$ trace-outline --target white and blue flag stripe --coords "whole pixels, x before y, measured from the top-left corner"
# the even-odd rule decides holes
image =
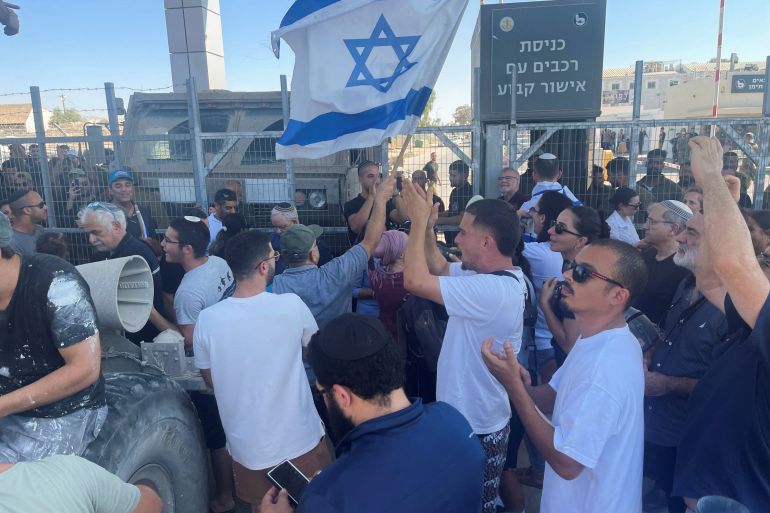
[[[273,35],[273,48],[278,56],[280,38],[284,39],[295,53],[294,73],[292,78],[290,120],[276,147],[276,155],[279,159],[296,158],[319,158],[341,150],[379,145],[386,137],[413,131],[427,103],[454,37],[468,0],[299,0],[294,3]]]

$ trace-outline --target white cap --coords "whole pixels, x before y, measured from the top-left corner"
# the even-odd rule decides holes
[[[483,196],[479,195],[475,195],[471,198],[470,198],[466,205],[466,208],[474,203],[482,200],[485,199]]]
[[[665,200],[659,204],[663,206],[668,210],[672,212],[682,219],[686,221],[690,219],[693,215],[692,211],[687,205],[682,202],[675,200]]]
[[[551,153],[544,153],[538,156],[539,159],[548,160],[558,159],[556,158],[558,157]]]

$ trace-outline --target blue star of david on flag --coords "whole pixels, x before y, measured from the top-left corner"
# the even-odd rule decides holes
[[[275,147],[277,159],[319,159],[347,149],[376,147],[389,137],[413,132],[428,102],[469,0],[294,0],[277,30],[272,33],[273,48],[277,57],[281,39],[289,44],[296,55],[292,79],[289,121]],[[340,162],[346,161],[347,155],[340,155]]]
[[[355,66],[347,82],[346,87],[369,85],[384,93],[388,92],[396,80],[414,66],[418,62],[409,62],[408,57],[413,51],[421,36],[396,36],[383,14],[381,15],[368,39],[344,39],[345,44],[355,62]],[[378,47],[391,47],[399,61],[391,75],[384,77],[375,77],[366,64],[373,50]]]

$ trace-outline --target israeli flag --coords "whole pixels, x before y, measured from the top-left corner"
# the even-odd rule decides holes
[[[450,47],[468,0],[297,0],[286,14],[279,29],[272,33],[273,48],[277,57],[281,37],[289,44],[296,56],[291,88],[290,121],[276,146],[277,159],[302,158],[317,159],[344,149],[378,146],[386,137],[413,131],[429,98]]]

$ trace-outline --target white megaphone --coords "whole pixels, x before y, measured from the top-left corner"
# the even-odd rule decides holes
[[[89,285],[91,296],[95,305],[100,328],[111,328],[133,333],[139,331],[146,323],[149,318],[153,304],[154,289],[152,273],[146,261],[141,256],[131,256],[81,265],[76,268]]]

